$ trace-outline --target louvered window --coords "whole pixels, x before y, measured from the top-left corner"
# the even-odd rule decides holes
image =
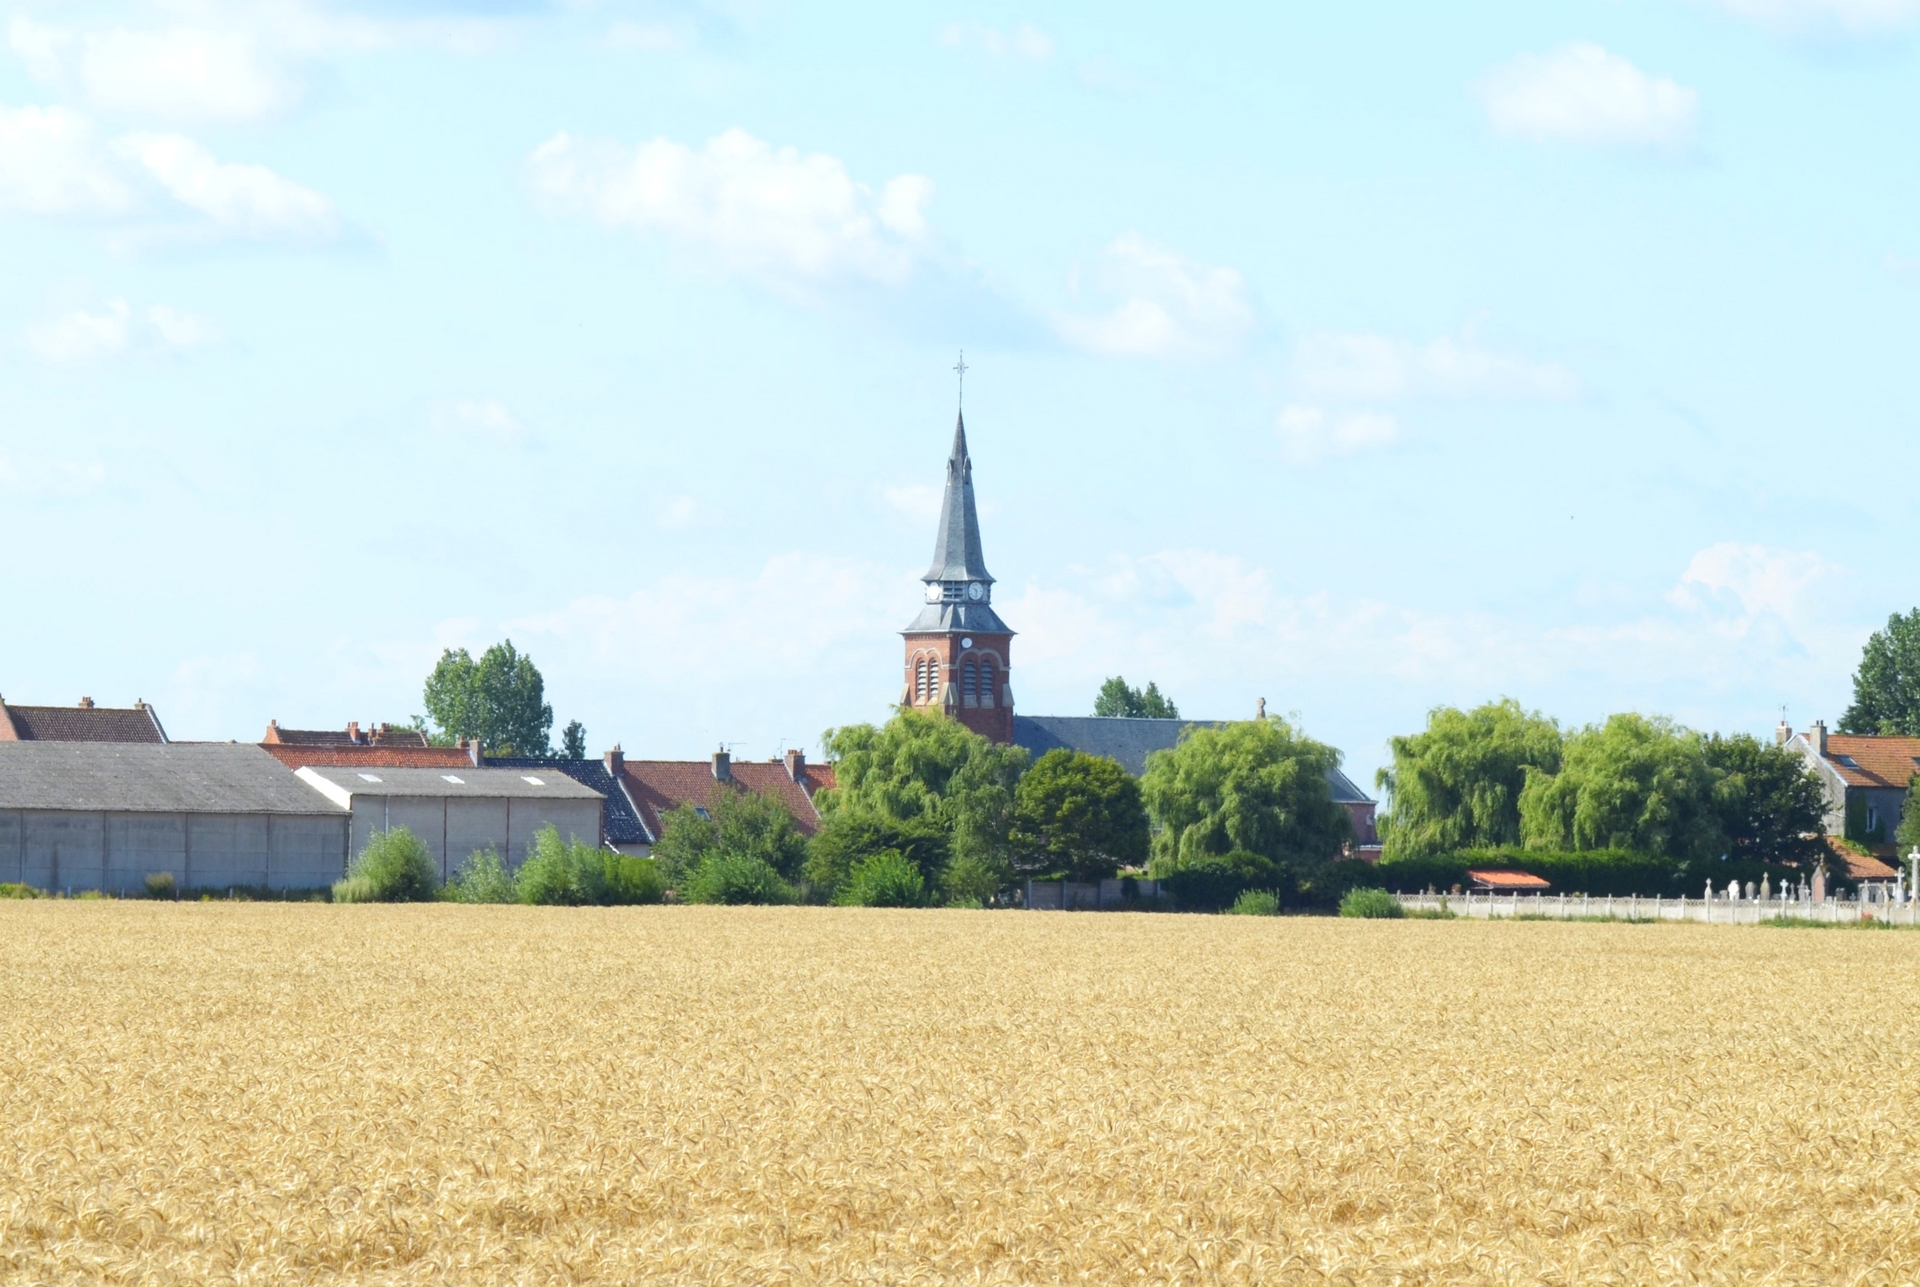
[[[996,699],[995,669],[991,660],[982,661],[980,668],[980,695],[982,704],[992,705]]]
[[[977,698],[978,692],[978,677],[976,663],[970,660],[964,663],[963,695],[965,699],[971,701]]]
[[[929,661],[923,656],[917,663],[917,680],[916,699],[919,704],[925,704],[928,699],[930,686]]]

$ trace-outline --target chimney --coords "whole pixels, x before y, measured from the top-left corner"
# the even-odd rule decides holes
[[[278,744],[280,740],[277,719],[270,719],[263,741],[270,744]]]
[[[467,742],[466,748],[471,764],[476,768],[484,767],[481,740],[475,736]]]
[[[712,760],[712,770],[714,778],[719,781],[727,782],[732,780],[730,764],[730,754],[723,748],[714,753]]]
[[[622,749],[618,744],[613,748],[604,753],[603,759],[607,772],[617,780],[623,772],[624,758]]]
[[[89,710],[94,709],[94,702],[92,698],[84,695],[80,700],[79,704],[79,708]]]
[[[1784,746],[1792,737],[1793,731],[1784,718],[1777,726],[1775,738],[1777,746]]]
[[[1827,729],[1824,721],[1817,720],[1813,722],[1808,734],[1808,739],[1813,745],[1818,754],[1825,755],[1827,751]]]
[[[137,697],[132,707],[136,710],[145,710],[145,705],[144,700]]]
[[[346,727],[346,732],[350,743],[359,744],[361,740],[358,721],[350,721]]]
[[[784,755],[786,769],[791,779],[797,783],[803,782],[806,759],[804,749],[787,749]]]

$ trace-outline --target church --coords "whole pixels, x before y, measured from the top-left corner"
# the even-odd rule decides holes
[[[994,580],[985,566],[963,412],[958,417],[946,473],[933,559],[923,578],[925,602],[918,616],[902,631],[906,668],[898,706],[942,713],[996,743],[1021,745],[1035,758],[1059,747],[1114,759],[1135,776],[1142,774],[1151,752],[1172,748],[1188,726],[1221,722],[1113,717],[1032,717],[1015,715],[1011,675],[1012,630],[991,606]],[[1376,803],[1336,768],[1327,775],[1334,800],[1346,808],[1354,824],[1356,856],[1373,860],[1381,852],[1375,824]]]

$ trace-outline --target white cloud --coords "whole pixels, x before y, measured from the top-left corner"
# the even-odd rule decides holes
[[[248,239],[309,241],[329,239],[339,232],[339,218],[332,203],[320,193],[284,178],[263,166],[220,161],[200,143],[180,135],[137,133],[115,140],[115,153],[141,168],[177,201],[207,218],[218,232]]]
[[[1834,580],[1840,572],[1814,553],[1781,550],[1758,545],[1722,542],[1696,552],[1669,598],[1680,607],[1705,609],[1718,599],[1737,606],[1741,614],[1749,618],[1769,614],[1791,623],[1804,623],[1816,617],[1813,595]]]
[[[505,404],[496,399],[467,399],[454,402],[437,413],[436,422],[442,431],[471,435],[505,445],[518,445],[527,441],[530,435],[526,427]]]
[[[1021,23],[1006,31],[972,21],[951,24],[940,31],[939,38],[944,46],[959,48],[976,48],[996,59],[1018,59],[1039,62],[1049,59],[1054,51],[1054,42],[1048,35],[1030,24]]]
[[[925,212],[934,188],[926,177],[903,173],[875,189],[853,180],[838,157],[775,147],[739,129],[731,129],[696,150],[661,137],[629,148],[614,142],[578,139],[562,131],[535,149],[529,160],[530,179],[538,193],[561,209],[590,216],[606,224],[663,233],[710,252],[728,269],[819,282],[850,277],[891,285],[903,283],[930,248]]]
[[[291,105],[298,95],[297,88],[264,58],[256,42],[243,33],[177,29],[155,33],[118,29],[87,34],[77,73],[89,101],[103,111],[192,122],[246,121],[269,116]]]
[[[1790,29],[1833,27],[1853,34],[1873,34],[1896,30],[1920,18],[1920,0],[1714,0],[1720,7],[1739,15]]]
[[[131,205],[132,193],[113,168],[112,161],[99,146],[90,122],[66,108],[29,106],[17,108],[0,107],[0,208],[43,214],[97,214],[118,212]]]
[[[1574,42],[1544,54],[1523,54],[1489,73],[1476,88],[1491,125],[1502,134],[1533,140],[1621,146],[1676,146],[1690,142],[1696,127],[1697,95],[1694,90],[1641,71],[1629,61],[1591,42]]]
[[[206,318],[163,304],[151,304],[139,310],[123,299],[109,299],[96,310],[76,308],[27,328],[27,346],[50,362],[74,363],[115,356],[129,351],[154,354],[187,353],[218,341],[221,330]]]
[[[1276,427],[1286,455],[1302,464],[1389,445],[1398,439],[1398,424],[1392,415],[1366,409],[1329,411],[1316,407],[1293,405],[1284,409],[1278,418]]]
[[[1370,333],[1318,333],[1305,336],[1297,343],[1292,370],[1298,387],[1313,397],[1362,402],[1386,402],[1431,399],[1568,400],[1579,395],[1579,380],[1572,371],[1556,363],[1536,361],[1483,346],[1470,332],[1418,344]]]
[[[1122,301],[1109,311],[1094,314],[1062,313],[1055,315],[1055,329],[1070,345],[1104,356],[1181,360],[1204,360],[1224,356],[1236,350],[1255,322],[1242,274],[1228,267],[1202,267],[1129,231],[1110,244],[1096,275],[1102,288]]]

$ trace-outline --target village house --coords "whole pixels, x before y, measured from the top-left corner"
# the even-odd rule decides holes
[[[77,706],[67,707],[9,705],[0,698],[0,741],[97,742],[166,744],[169,740],[155,711],[138,698],[131,708],[98,707],[90,697],[82,697]]]
[[[816,792],[834,786],[832,766],[807,763],[804,752],[795,748],[779,758],[761,762],[738,760],[721,750],[705,761],[623,761],[618,772],[651,843],[657,842],[665,813],[686,805],[709,817],[721,792],[755,792],[780,805],[793,819],[797,831],[810,838],[819,828],[822,819],[813,801]]]
[[[403,768],[438,768],[479,767],[479,745],[433,746],[421,730],[389,724],[369,725],[365,731],[357,722],[349,722],[343,730],[299,730],[282,728],[271,719],[259,747],[290,768],[316,767]]]
[[[1920,769],[1920,738],[1829,733],[1823,721],[1816,721],[1804,732],[1795,732],[1783,722],[1776,731],[1776,743],[1801,756],[1820,783],[1826,798],[1825,830],[1828,835],[1842,837],[1865,846],[1881,859],[1895,855],[1895,839],[1908,786]]]

